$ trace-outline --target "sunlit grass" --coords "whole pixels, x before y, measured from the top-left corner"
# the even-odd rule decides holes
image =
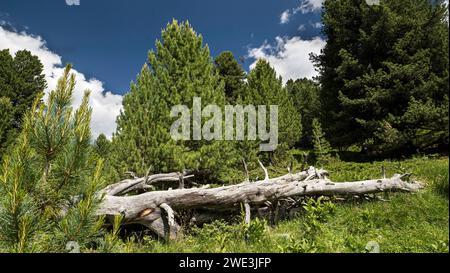
[[[327,210],[327,217],[322,217],[303,211],[293,219],[282,221],[273,227],[266,225],[261,232],[261,222],[256,223],[255,233],[252,240],[246,240],[243,234],[244,226],[237,219],[233,225],[219,222],[198,228],[182,236],[176,241],[167,243],[146,237],[138,243],[130,242],[124,246],[122,251],[145,252],[309,252],[368,252],[368,242],[377,242],[381,252],[448,252],[449,238],[448,164],[448,158],[436,159],[416,158],[402,161],[387,161],[368,163],[358,163],[337,161],[323,167],[330,171],[332,181],[351,181],[381,177],[381,167],[385,166],[387,177],[397,173],[413,173],[413,178],[425,184],[427,188],[416,194],[394,193],[379,196],[389,200],[385,201],[372,201],[357,199],[340,202],[335,201],[332,211]],[[281,169],[272,169],[272,173],[283,171]]]

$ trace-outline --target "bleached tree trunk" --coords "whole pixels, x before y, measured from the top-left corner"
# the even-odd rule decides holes
[[[128,179],[108,186],[100,192],[102,194],[115,196],[118,195],[123,195],[133,191],[142,190],[146,190],[152,187],[151,185],[163,182],[175,182],[184,181],[186,179],[193,177],[193,175],[189,175],[186,171],[185,173],[177,173],[159,174],[149,175],[148,177]]]
[[[103,191],[106,195],[98,211],[99,214],[109,217],[120,214],[124,216],[124,223],[141,223],[165,238],[175,239],[180,228],[174,220],[174,214],[178,210],[202,209],[206,208],[219,211],[227,209],[231,210],[238,209],[241,205],[245,205],[248,222],[250,215],[250,207],[256,208],[268,202],[273,202],[283,199],[303,196],[326,195],[359,195],[389,191],[415,192],[423,187],[420,183],[403,181],[407,175],[396,175],[390,178],[385,178],[354,182],[342,182],[336,183],[328,180],[328,172],[311,167],[309,170],[295,174],[289,174],[276,178],[271,179],[267,178],[261,181],[244,183],[216,188],[202,188],[180,189],[164,191],[154,191],[132,196],[113,196],[128,192],[132,189],[143,188],[150,183],[157,181],[176,181],[180,180],[180,174],[158,175],[153,176],[151,180],[147,178],[147,183],[141,179],[126,181],[113,185]]]

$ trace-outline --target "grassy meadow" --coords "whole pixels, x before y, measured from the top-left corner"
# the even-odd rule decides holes
[[[118,242],[115,247],[117,252],[179,252],[262,253],[268,252],[295,253],[360,253],[378,251],[384,253],[410,253],[449,252],[449,201],[448,196],[449,174],[449,161],[447,157],[418,157],[411,159],[396,161],[379,161],[364,163],[347,162],[336,160],[323,167],[329,171],[333,181],[351,181],[381,177],[381,168],[385,165],[386,173],[389,177],[395,173],[413,173],[412,179],[425,183],[425,189],[418,193],[411,194],[403,193],[390,193],[378,194],[378,198],[353,198],[345,200],[333,198],[306,199],[298,212],[290,218],[271,225],[264,220],[254,219],[248,228],[238,216],[229,222],[219,221],[199,227],[190,227],[178,240],[167,243],[145,234],[137,233],[126,240]],[[273,176],[283,173],[282,169],[271,168],[270,172]]]

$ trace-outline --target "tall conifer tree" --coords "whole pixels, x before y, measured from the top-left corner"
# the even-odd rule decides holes
[[[320,118],[321,107],[320,100],[320,93],[319,84],[311,80],[304,78],[305,79],[290,80],[286,83],[286,87],[290,96],[292,97],[295,107],[299,112],[301,116],[302,125],[303,131],[302,137],[299,142],[297,146],[304,147],[312,147],[313,131],[312,123],[314,118]]]
[[[330,159],[331,157],[330,153],[331,151],[331,147],[329,143],[326,139],[320,123],[318,119],[314,118],[312,122],[312,140],[314,149],[314,153],[316,157],[317,163],[318,163],[323,166],[323,164],[327,163]]]
[[[207,45],[203,44],[202,36],[197,34],[188,22],[180,23],[174,20],[162,32],[161,40],[156,42],[156,51],[149,52],[148,63],[143,68],[136,82],[132,84],[130,93],[124,99],[124,110],[118,119],[118,130],[112,141],[116,149],[115,156],[121,172],[130,171],[143,175],[151,168],[152,172],[180,171],[184,169],[206,170],[217,175],[230,166],[235,162],[232,145],[224,141],[193,140],[192,119],[190,129],[190,140],[182,140],[174,141],[170,134],[171,126],[176,119],[170,117],[172,106],[181,105],[187,105],[192,115],[194,97],[199,97],[203,107],[212,104],[223,107],[225,103],[224,85],[216,71]],[[202,125],[207,120],[203,118]]]
[[[448,97],[449,89],[448,68],[449,64],[448,45],[448,11],[441,1],[417,0],[381,1],[379,5],[369,5],[363,0],[325,0],[323,13],[324,33],[327,37],[327,43],[321,54],[315,58],[320,70],[321,95],[324,111],[322,119],[324,126],[331,138],[332,144],[344,149],[355,143],[370,151],[377,153],[392,153],[399,151],[403,154],[433,147],[448,147]]]
[[[287,89],[283,86],[281,77],[278,77],[275,71],[266,60],[258,60],[257,64],[250,72],[248,76],[248,85],[244,97],[244,101],[250,104],[257,105],[266,105],[268,110],[271,105],[278,105],[278,121],[279,147],[280,150],[293,147],[298,141],[302,134],[302,127],[300,114],[295,107],[292,97],[288,93]],[[267,122],[268,126],[271,123]]]
[[[233,103],[236,99],[243,91],[245,82],[246,74],[244,70],[234,57],[232,52],[228,51],[225,51],[215,58],[216,69],[218,72],[225,85],[225,93],[227,98],[230,103]]]
[[[33,102],[37,97],[41,97],[46,86],[43,71],[43,66],[39,59],[26,50],[17,51],[13,57],[8,49],[0,50],[0,116],[4,112],[8,111],[8,118],[0,120],[0,160],[7,147],[11,144],[20,131],[24,114],[31,108]],[[5,102],[9,99],[9,103]]]

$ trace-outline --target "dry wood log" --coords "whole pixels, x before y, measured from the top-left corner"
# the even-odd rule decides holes
[[[245,214],[245,223],[248,225],[250,225],[251,217],[251,209],[250,205],[246,202],[245,204],[244,202]]]
[[[115,215],[122,214],[126,223],[138,223],[143,224],[164,238],[175,238],[180,229],[174,220],[173,211],[191,209],[200,209],[204,208],[220,210],[234,210],[242,204],[246,204],[246,214],[250,217],[249,206],[256,208],[270,202],[292,197],[322,195],[359,195],[389,191],[415,192],[423,187],[421,183],[404,181],[405,175],[395,175],[395,177],[354,182],[342,182],[336,183],[329,180],[326,171],[311,167],[309,170],[295,174],[288,174],[277,178],[269,179],[267,174],[264,180],[251,183],[247,182],[235,185],[207,189],[203,188],[183,189],[178,189],[167,191],[154,191],[132,196],[114,196],[110,193],[121,194],[145,185],[145,181],[139,181],[133,180],[119,183],[102,191],[106,195],[97,213],[111,217]],[[179,173],[165,175],[155,175],[154,181],[162,178],[167,179],[179,180]],[[160,210],[166,211],[165,216]]]
[[[269,176],[268,171],[260,160],[258,160],[259,163],[265,174],[265,180],[269,180]]]
[[[124,180],[120,182],[110,185],[101,191],[100,194],[117,196],[118,195],[123,195],[133,191],[142,190],[146,190],[150,185],[162,182],[180,182],[178,181],[183,180],[194,177],[194,175],[191,175],[187,172],[182,173],[173,172],[175,173],[161,174],[156,174],[141,178],[136,178]]]

